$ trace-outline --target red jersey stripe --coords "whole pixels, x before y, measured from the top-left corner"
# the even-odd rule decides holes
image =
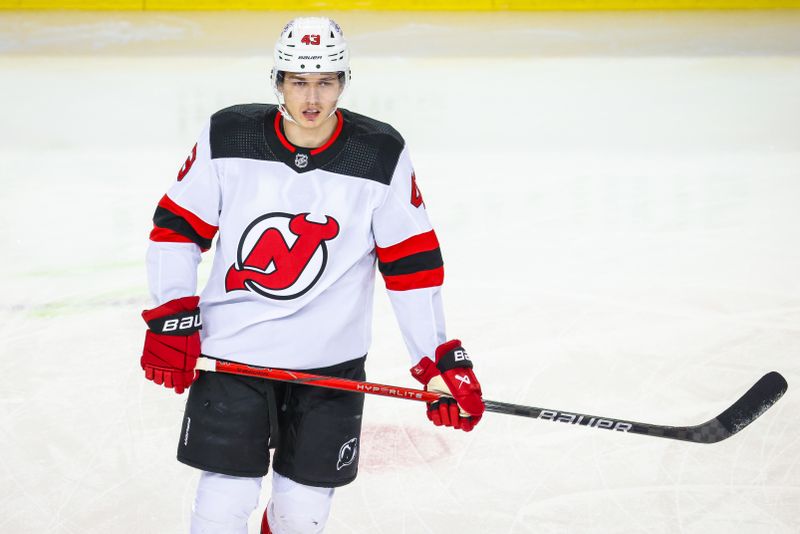
[[[431,231],[413,236],[401,242],[391,246],[383,248],[375,246],[378,257],[381,262],[388,263],[417,253],[430,251],[439,247],[439,243],[434,231]]]
[[[155,225],[150,234],[150,240],[158,242],[171,242],[192,243],[193,241],[187,237],[172,230],[156,226]]]
[[[213,239],[219,227],[208,224],[193,213],[177,204],[165,194],[157,205],[182,218],[202,237],[208,239]]]
[[[442,285],[444,276],[444,270],[442,266],[437,268],[410,274],[390,276],[384,276],[385,283],[387,289],[397,291],[402,291],[432,287],[437,287]]]
[[[150,240],[155,242],[188,243],[195,243],[191,239],[181,234],[169,229],[154,226],[154,227],[150,234]],[[198,245],[202,253],[210,249]]]

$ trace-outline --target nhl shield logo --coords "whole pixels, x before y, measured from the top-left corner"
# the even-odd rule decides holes
[[[338,457],[337,466],[337,472],[343,468],[352,464],[356,459],[358,451],[358,438],[352,438],[341,446]]]
[[[309,160],[308,154],[298,153],[295,158],[295,166],[300,169],[307,167]]]

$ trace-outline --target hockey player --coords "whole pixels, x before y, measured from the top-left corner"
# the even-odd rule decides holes
[[[471,361],[458,340],[447,341],[440,292],[444,272],[438,241],[428,219],[404,140],[390,125],[336,107],[350,79],[348,48],[337,23],[325,18],[300,18],[287,23],[276,45],[271,80],[280,105],[242,104],[218,111],[209,120],[173,184],[156,208],[147,261],[150,288],[157,307],[142,313],[148,325],[141,362],[146,378],[180,393],[190,387],[178,448],[178,460],[202,470],[191,519],[191,532],[246,534],[248,517],[258,504],[262,477],[268,472],[270,446],[274,448],[271,498],[262,519],[262,533],[299,534],[323,532],[335,488],[356,479],[363,395],[193,370],[200,352],[213,358],[364,380],[364,362],[369,345],[376,258],[411,358],[413,376],[428,388],[453,397],[426,407],[432,423],[470,432],[485,410]],[[218,234],[211,276],[200,297],[195,296],[198,262]]]

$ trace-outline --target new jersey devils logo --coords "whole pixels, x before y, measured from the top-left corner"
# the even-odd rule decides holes
[[[350,465],[355,461],[358,451],[358,438],[352,438],[341,446],[338,457],[337,464],[337,470],[340,470],[345,467]]]
[[[308,213],[293,215],[285,213],[271,213],[260,217],[251,223],[244,232],[239,243],[236,263],[229,268],[225,281],[226,291],[249,290],[269,298],[284,300],[296,298],[309,291],[322,275],[327,262],[327,248],[325,242],[335,238],[339,231],[339,224],[333,217],[325,216],[327,222],[319,223],[308,220]]]

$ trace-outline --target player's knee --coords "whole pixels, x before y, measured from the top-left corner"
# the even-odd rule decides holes
[[[317,534],[323,532],[330,510],[334,489],[315,487],[300,484],[273,472],[272,496],[268,505],[267,514],[270,528],[273,534]]]
[[[248,518],[257,506],[261,487],[261,478],[236,477],[207,472],[202,472],[199,482],[192,512],[191,529],[191,534],[246,534]]]

